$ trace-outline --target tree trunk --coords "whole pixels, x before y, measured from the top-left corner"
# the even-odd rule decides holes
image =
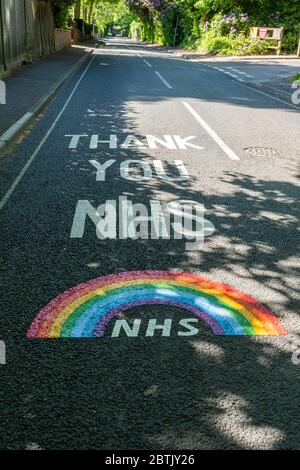
[[[81,14],[81,0],[76,0],[75,6],[74,9],[74,17],[75,19],[79,19]]]
[[[88,22],[91,24],[92,23],[93,11],[95,0],[90,0],[89,10],[88,17]]]

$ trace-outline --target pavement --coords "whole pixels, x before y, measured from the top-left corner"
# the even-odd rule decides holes
[[[53,95],[75,69],[86,57],[94,49],[90,44],[73,46],[46,57],[34,63],[23,66],[13,71],[11,75],[4,80],[6,85],[6,100],[8,106],[0,105],[0,148],[2,143],[15,138],[17,133],[23,130],[26,125],[34,118],[35,118]]]
[[[277,100],[231,77],[200,62],[188,61],[128,40],[110,39],[79,68],[59,91],[25,138],[0,159],[0,222],[2,226],[0,276],[3,294],[0,299],[0,339],[6,344],[6,365],[0,364],[1,449],[170,449],[300,449],[300,366],[297,362],[300,334],[299,301],[299,109],[290,103]],[[194,336],[179,335],[181,321],[193,315],[173,305],[143,305],[130,308],[122,317],[131,325],[138,319],[142,326],[138,337],[112,336],[118,319],[112,318],[103,338],[28,339],[26,333],[39,312],[53,299],[66,290],[101,276],[140,270],[158,270],[191,273],[209,280],[228,284],[262,303],[280,322],[289,334],[285,336],[215,336],[203,321]],[[110,239],[98,239],[92,216],[86,216],[82,237],[71,237],[72,231],[80,232],[80,223],[75,223],[79,201],[86,201],[95,208],[107,200],[118,202],[120,195],[149,208],[152,201],[192,200],[205,206],[206,216],[216,229],[198,250],[188,251],[185,239],[121,239],[118,232]],[[160,329],[151,337],[144,333],[153,318],[160,324],[172,320],[171,335],[162,336]],[[178,182],[177,160],[182,161],[189,177]],[[104,179],[95,167],[113,159]],[[154,170],[157,159],[167,170],[167,178]],[[130,179],[125,171],[129,159],[133,168]],[[139,161],[148,177],[140,178]],[[156,145],[150,144],[146,136],[155,136]],[[107,229],[118,223],[117,219],[108,224]]]

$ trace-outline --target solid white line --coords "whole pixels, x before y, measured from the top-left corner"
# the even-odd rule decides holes
[[[237,83],[246,88],[248,88],[248,89],[261,94],[270,98],[274,100],[282,103],[299,111],[300,111],[300,107],[286,102],[269,94],[247,85],[246,85],[245,81],[239,78],[235,81],[237,81]],[[212,68],[213,67],[207,64],[203,63],[200,65],[210,68]],[[223,72],[227,74],[229,73],[227,72]],[[253,77],[252,77],[250,78],[255,78]]]
[[[287,106],[291,107],[300,111],[300,107],[286,102],[269,94],[247,85],[244,83],[239,83],[241,84],[240,85],[253,91],[268,97],[272,99],[282,103],[286,105]],[[240,80],[238,81],[240,82]]]
[[[65,104],[59,113],[51,126],[27,162],[6,193],[3,197],[0,202],[0,209],[1,211],[15,190],[34,160],[52,132],[65,110],[70,102],[78,87],[96,56],[94,54],[89,63],[85,69],[70,95]]]
[[[145,59],[142,60],[149,66],[147,67],[151,67],[152,69],[152,65]]]
[[[229,157],[230,159],[238,161],[240,160],[239,158],[227,145],[216,133],[192,107],[188,102],[183,102],[183,104],[186,108],[193,116],[197,121],[206,131],[211,137],[219,146]]]
[[[161,80],[165,85],[167,88],[171,89],[173,88],[162,76],[158,71],[155,71],[155,73]]]

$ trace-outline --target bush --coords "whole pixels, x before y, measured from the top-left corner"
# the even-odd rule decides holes
[[[211,37],[210,35],[206,35],[202,41],[200,43],[198,48],[201,52],[213,54],[220,54],[227,55],[231,52],[232,48],[232,39],[221,36],[217,37]]]
[[[284,34],[283,39],[282,46],[283,50],[287,53],[295,53],[297,52],[298,42],[299,38],[297,34],[292,32],[288,32]]]
[[[204,53],[208,53],[218,55],[257,55],[264,54],[262,55],[273,53],[269,48],[270,44],[268,41],[261,41],[243,37],[237,38],[233,38],[221,36],[217,37],[211,37],[208,33],[200,43],[198,47],[199,51]]]
[[[176,44],[189,49],[197,49],[214,54],[232,54],[237,55],[264,54],[275,53],[269,48],[270,44],[274,45],[274,41],[269,42],[249,39],[250,27],[255,26],[284,27],[285,31],[283,41],[283,51],[287,53],[294,53],[297,48],[300,20],[299,0],[166,0],[125,0],[129,7],[135,13],[140,25],[142,40],[167,45],[173,45],[175,28],[177,16],[179,17]]]
[[[135,20],[131,22],[130,27],[129,33],[129,37],[136,40],[140,40],[142,37],[142,25],[140,21]]]

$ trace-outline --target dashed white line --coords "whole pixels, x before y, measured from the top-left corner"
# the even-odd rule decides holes
[[[31,165],[39,153],[41,149],[46,142],[65,110],[69,104],[79,85],[86,74],[96,56],[94,54],[89,63],[74,87],[66,102],[54,121],[45,135],[29,159],[26,163],[23,168],[1,200],[0,203],[0,209],[1,211],[13,193]]]
[[[158,71],[155,71],[155,73],[161,80],[165,85],[167,88],[171,89],[173,88],[162,76]]]
[[[210,136],[217,144],[227,155],[231,160],[239,161],[240,160],[233,150],[229,148],[229,147],[217,134],[206,122],[193,108],[188,102],[183,102],[183,104],[196,120],[206,131]]]
[[[252,75],[248,74],[233,67],[226,66],[225,69],[221,68],[217,66],[212,66],[206,65],[210,68],[212,68],[229,76],[236,79],[236,80],[244,82],[245,80],[242,79],[237,75],[236,74],[242,75],[243,77],[251,79],[256,78]]]
[[[145,59],[142,60],[146,63],[147,66],[152,68],[152,65]]]

